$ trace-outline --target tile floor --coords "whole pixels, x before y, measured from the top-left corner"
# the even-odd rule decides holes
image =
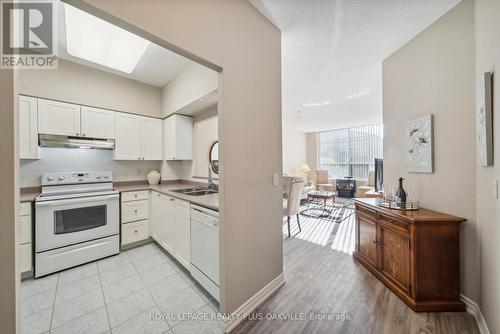
[[[101,333],[166,333],[170,334],[185,333],[223,333],[223,322],[212,319],[218,309],[217,302],[208,295],[181,267],[154,244],[149,244],[126,251],[114,256],[37,279],[24,280],[21,284],[21,333],[33,334],[44,333],[96,334]],[[198,314],[197,319],[186,319],[186,314]],[[160,319],[151,320],[152,313]]]

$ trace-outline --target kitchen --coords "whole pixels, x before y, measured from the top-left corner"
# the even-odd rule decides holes
[[[83,325],[83,332],[119,332],[137,324],[154,327],[151,332],[181,331],[200,324],[171,318],[157,322],[146,322],[150,313],[218,312],[220,278],[219,274],[218,185],[219,171],[218,144],[218,73],[68,5],[59,3],[59,66],[57,70],[26,71],[19,73],[20,173],[21,196],[18,247],[21,277],[21,328],[26,333],[64,332]],[[114,62],[108,49],[98,50],[115,39],[132,48],[120,52]],[[221,330],[221,323],[214,321],[203,324]],[[122,56],[136,52],[135,61]]]

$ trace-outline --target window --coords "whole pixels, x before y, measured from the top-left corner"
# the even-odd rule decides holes
[[[324,170],[328,170],[330,178],[342,178],[346,176],[351,176],[358,180],[368,180],[368,170],[374,170],[374,158],[382,158],[383,154],[383,124],[374,124],[357,127],[319,132],[318,135],[318,168]]]

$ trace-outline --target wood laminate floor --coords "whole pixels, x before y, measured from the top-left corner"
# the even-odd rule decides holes
[[[415,313],[380,282],[352,258],[352,252],[354,248],[354,217],[348,209],[343,208],[346,219],[341,224],[336,224],[330,219],[318,219],[301,216],[302,233],[297,234],[296,220],[292,219],[292,238],[284,239],[284,269],[286,284],[252,315],[255,319],[263,316],[263,320],[248,320],[235,331],[242,334],[271,333],[448,333],[479,333],[475,320],[472,316],[466,313]],[[309,320],[311,314],[316,316],[337,317],[332,320]],[[295,319],[275,319],[284,316],[291,316]],[[284,227],[284,238],[288,234]],[[274,319],[266,320],[266,316]],[[307,320],[300,319],[306,316]]]

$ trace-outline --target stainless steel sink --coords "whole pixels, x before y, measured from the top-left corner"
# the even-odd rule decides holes
[[[185,188],[187,189],[183,189],[173,190],[173,192],[181,193],[187,195],[194,196],[198,196],[212,194],[218,193],[218,191],[212,189],[204,188]]]

